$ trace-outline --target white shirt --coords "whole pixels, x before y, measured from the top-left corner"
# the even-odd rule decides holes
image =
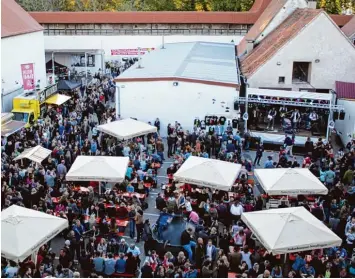
[[[242,214],[244,210],[242,206],[243,205],[238,204],[237,206],[234,204],[233,204],[230,209],[230,213],[235,216],[238,216],[242,215]]]
[[[208,246],[207,244],[207,251],[206,256],[210,259],[212,259],[212,246]]]
[[[185,203],[185,207],[187,212],[191,212],[192,210],[191,202],[190,202],[186,200]]]

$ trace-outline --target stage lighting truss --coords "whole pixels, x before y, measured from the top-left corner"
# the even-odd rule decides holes
[[[308,107],[313,108],[324,109],[328,110],[330,109],[333,111],[343,111],[344,107],[341,105],[331,105],[330,107],[329,103],[324,103],[324,101],[313,100],[309,102],[304,102],[297,100],[293,101],[289,100],[280,100],[270,99],[256,98],[252,98],[248,97],[248,103],[269,104],[279,105],[286,106]],[[246,102],[247,97],[240,97],[235,100],[237,101],[241,104],[247,103]]]

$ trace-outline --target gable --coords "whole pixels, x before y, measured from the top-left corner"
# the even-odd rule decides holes
[[[286,44],[291,40],[308,24],[313,20],[321,13],[323,13],[323,10],[305,9],[296,9],[289,17],[272,32],[257,45],[254,48],[251,53],[241,59],[241,67],[243,75],[249,77],[271,58]]]
[[[35,32],[43,30],[43,27],[33,18],[19,5],[13,0],[2,0],[1,3],[1,38],[7,37]]]

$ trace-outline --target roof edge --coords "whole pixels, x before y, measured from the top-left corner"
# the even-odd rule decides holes
[[[42,31],[43,33],[44,28],[42,27],[40,28],[37,29],[39,30],[35,30],[28,32],[19,32],[13,33],[10,35],[1,35],[1,38],[8,38],[17,36],[22,35],[30,34],[33,33],[40,32]]]
[[[304,25],[302,29],[298,30],[300,31],[296,33],[283,45],[266,61],[257,68],[254,72],[247,74],[241,73],[244,75],[248,78],[253,75],[258,71],[269,61],[286,46],[296,37],[306,29],[312,22],[318,18],[321,14],[326,13],[324,10],[321,10],[315,17],[306,24]],[[277,28],[267,35],[269,36],[277,30]],[[286,17],[286,19],[278,26],[281,26],[287,19]],[[289,17],[298,10],[297,8],[293,13],[289,15]],[[255,49],[254,47],[254,50],[249,54],[252,54]],[[244,59],[248,57],[249,56],[245,56]],[[330,21],[334,22],[333,20]]]
[[[236,83],[221,82],[217,81],[204,80],[188,78],[178,77],[150,77],[148,78],[117,78],[116,77],[115,82],[144,82],[165,81],[178,81],[185,82],[198,83],[202,84],[219,86],[230,87],[238,89],[240,86],[240,84]]]

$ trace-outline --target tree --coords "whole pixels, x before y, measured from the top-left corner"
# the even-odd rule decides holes
[[[249,11],[252,6],[254,2],[253,0],[240,0],[241,11]]]

